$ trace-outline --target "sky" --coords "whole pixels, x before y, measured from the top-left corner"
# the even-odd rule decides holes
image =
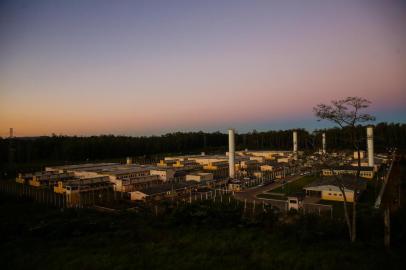
[[[384,121],[406,123],[406,2],[389,0],[297,1],[192,1],[106,1],[100,0],[42,1],[15,1],[0,1],[0,136],[6,136],[12,126],[16,136],[32,136],[56,134],[81,135],[115,134],[120,135],[148,135],[179,131],[224,131],[232,126],[238,131],[302,128],[311,129],[330,126],[329,122],[317,122],[312,110],[315,105],[350,96],[361,96],[373,102],[368,111],[376,116],[378,122]]]

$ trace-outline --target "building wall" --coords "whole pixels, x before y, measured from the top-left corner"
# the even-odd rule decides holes
[[[228,185],[228,189],[232,191],[240,191],[242,190],[241,185],[242,184],[230,183]]]
[[[334,174],[338,175],[343,174],[347,174],[356,175],[357,172],[355,168],[354,170],[334,170]],[[374,172],[372,171],[360,171],[360,176],[367,179],[372,179],[374,176]],[[331,176],[332,174],[332,173],[330,169],[324,169],[323,168],[322,173],[324,176]]]
[[[269,165],[262,165],[261,167],[260,165],[260,170],[263,171],[273,171],[273,166]]]
[[[277,161],[279,163],[286,162],[284,163],[289,163],[290,159],[288,158],[278,158]]]
[[[145,188],[153,184],[157,184],[161,183],[161,181],[157,175],[149,175],[145,176],[141,176],[137,178],[127,179],[118,179],[114,177],[110,176],[110,182],[114,183],[115,185],[115,190],[121,192],[130,192],[139,189]]]
[[[321,193],[321,199],[325,200],[338,201],[344,201],[344,199],[341,191],[333,190],[323,190]],[[354,196],[354,192],[352,191],[345,191],[347,202],[353,202]]]
[[[260,163],[264,163],[265,161],[265,157],[257,156],[252,156],[248,158],[251,160],[252,160],[256,161]]]
[[[197,182],[204,181],[208,181],[213,180],[213,174],[211,173],[205,173],[203,174],[192,174],[186,175],[186,181],[199,181]]]
[[[210,166],[205,166],[204,169],[205,173],[206,172],[212,173],[214,178],[221,178],[228,177],[228,167],[224,167]]]
[[[360,151],[360,159],[363,159],[365,156],[365,151]],[[354,159],[358,159],[358,151],[354,151],[353,156]]]
[[[130,192],[130,200],[134,201],[135,200],[145,200],[147,196],[147,195],[139,191],[132,191],[134,192]]]
[[[57,185],[57,186],[54,187],[54,192],[57,193],[61,194],[65,193],[65,190],[66,192],[64,185],[63,187],[63,182],[59,181]]]
[[[174,170],[151,170],[150,173],[151,175],[155,175],[159,176],[159,179],[164,182],[173,180],[175,172]]]
[[[308,188],[305,188],[306,192],[307,195],[309,191],[310,192],[321,192],[320,198],[323,200],[339,201],[343,201],[344,200],[340,189],[338,186],[330,185],[323,185],[321,186],[312,187]],[[354,196],[354,191],[349,189],[345,189],[345,191],[347,202],[353,202]]]

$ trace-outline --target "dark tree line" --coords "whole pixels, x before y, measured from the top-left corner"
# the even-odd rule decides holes
[[[88,137],[66,136],[58,136],[27,138],[0,138],[0,162],[4,164],[9,163],[10,159],[14,163],[26,163],[44,160],[61,161],[65,162],[102,159],[124,158],[126,156],[150,156],[160,154],[188,154],[203,151],[210,153],[215,152],[224,152],[227,148],[227,134],[218,132],[211,133],[197,132],[184,133],[178,132],[160,136],[136,137],[105,135]],[[248,133],[236,135],[236,148],[241,150],[247,148],[251,150],[269,149],[284,150],[292,148],[292,130],[287,130],[260,132],[254,131]],[[321,147],[321,132],[326,132],[328,149],[351,149],[351,143],[348,137],[347,131],[336,128],[317,130],[311,133],[303,129],[298,130],[299,150],[314,150]],[[384,151],[386,147],[396,147],[402,150],[406,149],[406,124],[394,124],[380,123],[375,126],[374,133],[376,151]],[[357,130],[361,137],[366,137],[365,127],[359,126]]]

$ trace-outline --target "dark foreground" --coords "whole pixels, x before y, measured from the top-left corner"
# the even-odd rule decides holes
[[[19,201],[0,193],[0,258],[3,269],[191,269],[369,269],[404,269],[405,263],[405,210],[399,211],[393,219],[393,230],[394,246],[390,252],[384,251],[382,243],[382,225],[380,216],[366,219],[360,218],[359,241],[355,244],[350,244],[347,239],[344,223],[313,216],[302,217],[292,214],[282,222],[280,217],[272,213],[262,214],[255,217],[241,215],[242,211],[237,207],[211,203],[183,206],[156,217],[147,211],[136,213],[121,213],[117,214],[99,213],[92,210],[60,210],[49,208],[26,201]]]

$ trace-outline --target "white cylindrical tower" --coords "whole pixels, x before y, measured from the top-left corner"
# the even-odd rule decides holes
[[[132,158],[131,157],[127,157],[126,160],[126,164],[129,165],[133,163]]]
[[[326,135],[324,132],[322,135],[322,150],[323,154],[326,154]]]
[[[368,161],[368,166],[373,167],[374,165],[374,149],[373,132],[373,128],[372,126],[368,126],[367,129],[367,143]]]
[[[229,176],[230,178],[234,178],[235,176],[235,142],[234,129],[230,129],[228,130],[229,138],[229,149],[228,153],[229,161]]]
[[[297,133],[297,131],[293,131],[293,152],[296,153],[297,153],[298,149]]]

